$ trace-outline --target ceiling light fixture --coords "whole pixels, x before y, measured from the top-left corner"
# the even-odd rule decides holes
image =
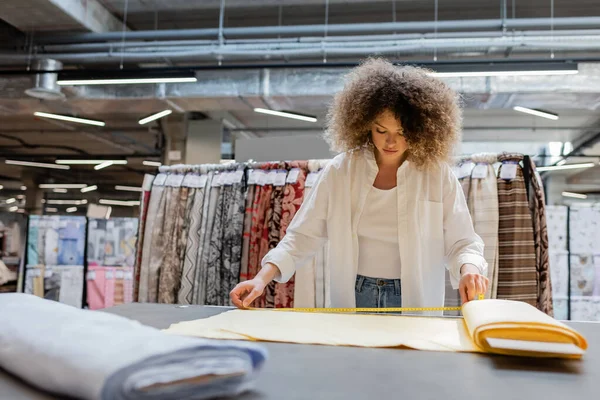
[[[104,168],[108,167],[114,164],[111,160],[110,160],[103,162],[95,166],[94,165],[94,170],[100,170]]]
[[[23,186],[20,187],[20,190],[25,191],[27,190],[27,187],[23,185]]]
[[[565,159],[563,159],[561,160],[556,163],[557,166],[561,166],[566,164],[567,160]]]
[[[66,211],[68,213],[72,213],[77,211],[77,207],[69,207],[71,208],[67,208]]]
[[[93,186],[88,186],[80,189],[81,192],[84,193],[85,193],[97,190],[98,189],[97,185],[91,185]]]
[[[494,64],[484,64],[482,65],[472,64],[467,67],[464,65],[436,65],[431,68],[436,70],[428,74],[437,77],[483,77],[522,76],[541,76],[564,75],[573,75],[578,74],[578,64],[538,63],[520,63],[518,64],[496,63]]]
[[[125,191],[142,192],[143,190],[144,189],[140,187],[124,186],[117,185],[116,187],[115,185],[115,190]]]
[[[40,117],[59,120],[78,123],[83,124],[98,126],[102,127],[105,126],[105,122],[101,121],[88,119],[80,118],[70,116],[41,112],[34,112],[34,115]]]
[[[93,85],[123,85],[144,84],[167,83],[193,83],[197,82],[197,77],[155,77],[153,78],[119,78],[97,79],[88,79],[58,80],[57,84],[61,86]]]
[[[568,164],[551,166],[537,167],[537,171],[541,172],[550,171],[562,170],[575,169],[579,169],[590,168],[595,166],[595,163],[591,162],[590,163]]]
[[[6,204],[11,204],[16,202],[16,199],[14,198],[10,198],[6,200],[5,201]]]
[[[0,190],[1,190],[5,187],[3,185],[0,185]]]
[[[150,166],[160,167],[162,164],[161,162],[145,160],[142,163],[143,165]]]
[[[54,188],[52,191],[55,193],[67,193],[68,191],[67,189],[61,188]]]
[[[65,170],[69,170],[70,168],[69,166],[59,165],[47,163],[32,162],[16,160],[5,160],[6,164],[22,166],[42,168],[57,169]]]
[[[107,205],[128,206],[138,206],[140,205],[140,201],[126,201],[118,200],[100,199],[99,202],[101,204]]]
[[[161,118],[171,114],[173,110],[165,110],[149,116],[139,120],[138,122],[141,126],[145,124]]]
[[[58,211],[58,209],[56,208],[51,207],[47,207],[46,209],[45,207],[45,211],[49,213],[59,212]]]
[[[562,191],[562,196],[565,197],[581,199],[587,199],[587,195],[583,194],[570,192],[564,191],[563,193]]]
[[[96,160],[72,159],[58,159],[54,162],[57,164],[85,165],[95,165],[110,161],[115,165],[125,165],[129,162],[126,160],[102,160],[94,159]]]
[[[18,211],[19,207],[17,206],[12,206],[14,207],[10,207],[9,210],[10,212],[14,212]]]
[[[514,106],[513,109],[520,112],[525,113],[536,116],[541,117],[552,120],[558,120],[559,118],[558,114],[553,113],[546,111],[532,109],[520,106]]]
[[[70,200],[46,200],[46,204],[53,205],[80,205],[87,204],[87,200],[83,199],[84,200],[72,200],[68,199]]]
[[[310,122],[317,122],[317,118],[312,116],[304,115],[296,113],[285,111],[279,111],[261,108],[254,108],[254,111],[260,113],[278,116],[288,118],[300,120]]]
[[[57,188],[62,189],[79,189],[88,186],[87,184],[40,184],[39,187],[41,189],[53,189]]]

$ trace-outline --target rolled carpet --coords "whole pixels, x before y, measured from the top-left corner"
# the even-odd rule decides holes
[[[204,399],[236,395],[251,388],[266,357],[266,351],[261,347],[250,343],[226,341],[219,341],[173,336],[131,320],[104,312],[83,310],[27,294],[0,294],[0,367],[29,383],[47,391],[82,399]]]

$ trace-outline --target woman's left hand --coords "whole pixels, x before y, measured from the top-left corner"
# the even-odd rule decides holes
[[[461,269],[461,279],[459,285],[459,289],[462,305],[470,301],[478,298],[479,294],[485,294],[488,288],[489,280],[484,276],[479,273],[479,269],[473,265],[469,264],[464,264]]]

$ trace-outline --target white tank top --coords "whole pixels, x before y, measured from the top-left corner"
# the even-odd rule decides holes
[[[383,190],[372,187],[367,196],[366,203],[359,221],[358,228],[359,259],[358,266],[358,274],[369,277],[387,279],[400,279],[401,265],[398,236],[397,188]]]

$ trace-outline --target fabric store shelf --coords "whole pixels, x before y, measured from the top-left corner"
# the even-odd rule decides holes
[[[438,398],[448,400],[477,397],[491,399],[521,398],[531,393],[547,400],[563,400],[569,397],[584,398],[597,398],[596,377],[600,375],[600,323],[573,323],[569,324],[586,336],[590,345],[587,353],[582,361],[535,360],[497,356],[485,356],[467,353],[449,353],[386,349],[378,349],[263,343],[269,350],[269,358],[259,378],[255,391],[238,397],[240,399],[307,399],[311,398],[336,399],[386,398],[391,393],[400,393],[407,398]],[[112,313],[135,319],[144,324],[160,328],[167,328],[171,323],[208,317],[226,311],[225,307],[204,307],[198,306],[180,307],[173,305],[143,304],[129,304],[107,309]],[[5,373],[0,372],[0,393],[11,399],[55,399],[56,397],[38,392]]]

